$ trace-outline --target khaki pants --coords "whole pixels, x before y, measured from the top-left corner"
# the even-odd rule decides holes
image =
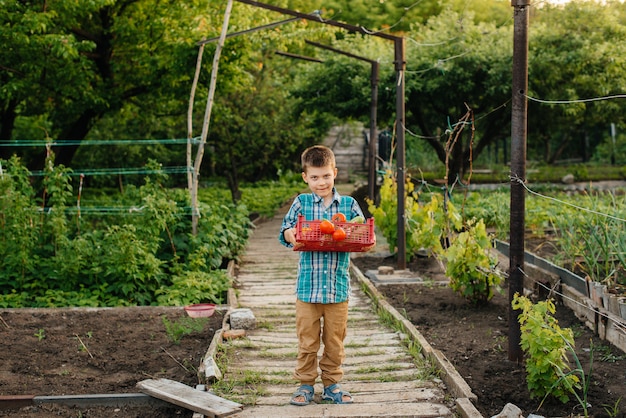
[[[294,377],[303,384],[314,385],[318,374],[318,360],[317,356],[320,346],[320,336],[325,348],[319,363],[322,381],[325,386],[340,382],[343,376],[342,364],[345,358],[345,352],[343,342],[347,331],[348,301],[332,304],[307,303],[296,300],[296,327],[299,343],[298,353]]]

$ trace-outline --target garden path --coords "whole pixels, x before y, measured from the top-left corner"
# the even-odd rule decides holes
[[[354,395],[354,404],[338,405],[322,403],[320,397],[322,386],[319,381],[316,385],[314,402],[304,407],[289,405],[290,397],[298,385],[292,376],[297,350],[295,327],[295,298],[293,290],[298,254],[280,245],[277,238],[283,213],[278,213],[276,217],[259,224],[250,239],[237,276],[237,306],[253,310],[257,324],[256,329],[248,331],[247,338],[227,340],[223,343],[230,345],[227,370],[222,378],[233,383],[233,391],[244,399],[243,403],[254,403],[232,417],[411,417],[454,417],[456,407],[463,416],[480,417],[467,398],[454,395],[455,390],[450,390],[449,380],[442,381],[431,377],[424,380],[419,377],[427,374],[428,362],[415,362],[401,340],[407,336],[382,323],[371,300],[361,288],[364,275],[356,274],[359,278],[353,278],[353,292],[350,299],[348,333],[345,343],[346,349],[345,373],[343,387]],[[259,393],[254,402],[246,400],[246,385],[242,383],[246,375]]]

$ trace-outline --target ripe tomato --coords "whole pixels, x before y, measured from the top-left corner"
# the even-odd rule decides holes
[[[346,222],[346,217],[343,213],[339,212],[332,216],[332,222]]]
[[[338,241],[342,241],[346,239],[346,232],[343,228],[339,227],[337,228],[336,228],[333,234],[333,240]]]
[[[322,220],[319,226],[320,230],[323,234],[332,234],[335,230],[335,228],[331,221],[326,220]]]

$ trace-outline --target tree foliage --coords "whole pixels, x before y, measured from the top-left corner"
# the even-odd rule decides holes
[[[1,161],[4,168],[0,181],[0,254],[3,262],[0,268],[0,307],[45,306],[105,306],[163,304],[176,305],[206,301],[223,302],[230,284],[227,275],[221,269],[225,260],[237,260],[244,248],[251,229],[246,208],[217,202],[201,205],[200,233],[193,236],[190,232],[189,199],[183,191],[163,188],[158,175],[146,177],[141,187],[127,187],[124,193],[99,200],[99,206],[73,207],[70,202],[74,193],[69,183],[69,170],[53,164],[49,157],[44,180],[45,192],[42,198],[37,198],[28,180],[29,173],[17,158],[13,157],[8,161]]]
[[[178,99],[178,112],[183,115],[194,56],[193,42],[199,38],[198,32],[203,23],[199,16],[199,2],[142,1],[84,0],[75,2],[58,2],[36,3],[14,2],[0,13],[2,43],[9,46],[0,53],[6,66],[0,74],[4,87],[2,91],[2,141],[30,140],[47,138],[77,140],[85,139],[95,124],[106,114],[118,112],[128,103],[133,102],[139,105],[140,111],[151,107],[172,110],[170,99]],[[36,137],[24,137],[34,132],[15,131],[17,116],[38,120],[44,124]],[[78,146],[56,149],[58,164],[70,165]],[[43,160],[41,156],[32,166],[42,167]],[[5,159],[9,151],[3,147]]]
[[[471,164],[487,151],[499,162],[507,162],[507,143],[510,137],[510,115],[513,21],[495,12],[490,20],[469,10],[458,10],[450,3],[441,12],[406,33],[406,127],[407,147],[415,147],[416,142],[427,143],[442,163],[448,162],[450,182],[466,176]],[[539,98],[573,100],[623,94],[626,83],[623,48],[623,22],[626,17],[623,4],[601,4],[591,0],[559,6],[547,6],[533,9],[530,27],[529,94]],[[552,162],[558,157],[589,159],[594,145],[608,138],[608,126],[613,122],[623,129],[621,117],[626,101],[615,98],[602,101],[549,104],[529,101],[529,158]],[[368,116],[369,91],[366,66],[347,59],[334,59],[323,70],[313,71],[296,91],[309,111],[323,111],[344,117],[348,115],[365,120]],[[378,122],[392,128],[395,117],[395,76],[391,46],[384,47],[370,37],[356,35],[336,42],[339,47],[349,46],[351,51],[368,51],[365,55],[381,61],[381,73]],[[473,9],[481,11],[480,2]]]
[[[529,146],[547,162],[551,163],[560,158],[578,158],[584,161],[590,160],[592,147],[609,138],[611,122],[618,123],[622,130],[625,126],[623,116],[626,109],[625,99],[586,100],[624,94],[626,84],[626,6],[620,2],[610,2],[602,5],[592,1],[570,2],[566,7],[545,7],[538,11],[532,20],[529,50],[529,95],[545,100],[563,102],[554,104],[529,101]]]
[[[298,152],[324,135],[330,125],[352,119],[368,121],[371,90],[369,64],[307,45],[304,40],[314,40],[380,63],[378,127],[394,129],[396,80],[392,42],[371,36],[352,34],[323,24],[323,19],[333,19],[406,37],[406,127],[408,152],[428,146],[442,162],[448,160],[451,182],[467,173],[470,163],[490,151],[499,163],[506,160],[506,142],[510,135],[510,114],[513,10],[507,1],[480,0],[468,4],[459,0],[411,2],[322,1],[278,0],[270,3],[307,13],[320,12],[320,22],[301,20],[228,38],[220,62],[214,118],[210,126],[207,163],[202,174],[227,177],[236,197],[238,181],[274,176],[281,170],[296,167]],[[0,63],[0,145],[17,145],[19,141],[61,139],[84,140],[186,137],[189,96],[201,39],[218,36],[222,24],[224,3],[218,0],[181,2],[146,0],[81,0],[73,2],[0,2]],[[624,24],[626,13],[624,3],[583,0],[559,6],[541,5],[531,9],[529,71],[529,96],[549,100],[569,100],[623,94],[625,83]],[[589,158],[595,145],[609,139],[608,126],[612,121],[623,130],[624,99],[560,104],[529,101],[529,157],[549,161],[574,157]],[[55,148],[57,163],[70,167],[96,167],[102,164],[138,166],[155,157],[167,164],[185,161],[184,149],[159,146],[105,153],[73,147]],[[287,18],[276,13],[236,2],[228,33],[248,30]],[[211,61],[215,45],[207,43],[193,111],[193,135],[200,135]],[[18,152],[31,167],[43,168],[44,150],[0,146],[0,159]],[[275,55],[279,51],[322,58],[323,63],[313,63]]]

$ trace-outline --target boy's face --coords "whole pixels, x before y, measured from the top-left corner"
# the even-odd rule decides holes
[[[331,195],[337,173],[336,167],[330,166],[318,167],[308,167],[305,172],[302,173],[303,180],[307,183],[311,191],[323,198],[327,197]]]

